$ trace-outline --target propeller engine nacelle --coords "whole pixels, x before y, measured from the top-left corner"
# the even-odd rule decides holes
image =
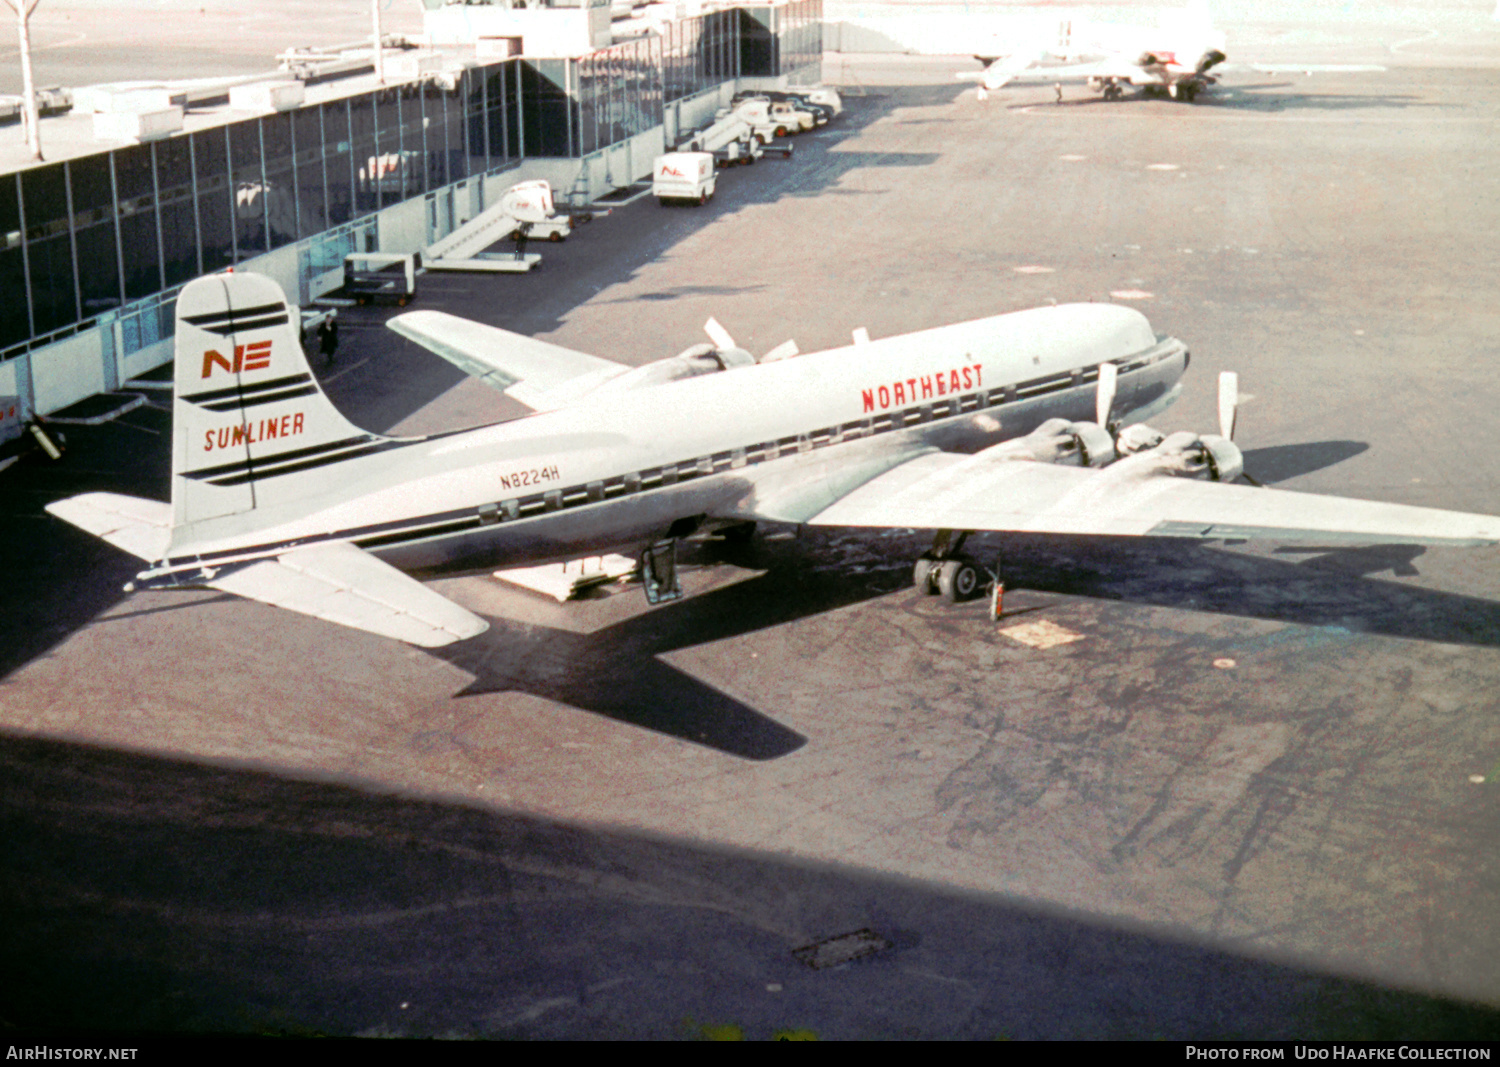
[[[784,342],[757,359],[752,353],[735,345],[732,337],[715,319],[710,318],[704,326],[712,341],[695,344],[677,355],[654,361],[632,370],[607,384],[610,389],[628,389],[652,385],[792,358],[799,354],[796,344],[791,341]]]
[[[1185,431],[1165,435],[1149,426],[1138,424],[1127,427],[1120,433],[1117,445],[1121,456],[1139,456],[1142,462],[1149,462],[1154,473],[1180,477],[1190,477],[1232,483],[1244,473],[1243,457],[1239,448],[1225,436],[1213,434],[1200,435]]]
[[[1062,419],[1050,419],[1024,437],[997,445],[980,453],[987,456],[1076,466],[1103,467],[1116,459],[1114,443],[1107,430],[1093,422],[1072,422]]]

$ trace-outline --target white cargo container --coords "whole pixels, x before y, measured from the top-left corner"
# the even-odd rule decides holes
[[[704,204],[714,195],[716,182],[714,154],[707,152],[673,152],[657,157],[654,163],[652,193],[663,203],[676,200]]]

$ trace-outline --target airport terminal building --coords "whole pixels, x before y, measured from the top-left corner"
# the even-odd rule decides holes
[[[650,31],[573,58],[493,57],[483,43],[387,53],[383,85],[366,66],[335,77],[323,68],[232,89],[219,85],[172,92],[171,108],[105,124],[80,100],[69,115],[42,121],[47,162],[18,166],[14,154],[0,181],[0,286],[0,396],[18,396],[25,412],[46,415],[120,385],[170,360],[176,294],[188,280],[233,266],[267,274],[304,305],[341,284],[344,256],[354,251],[419,251],[481,213],[520,179],[547,178],[561,203],[583,206],[649,173],[651,162],[684,131],[704,125],[737,87],[817,83],[822,55],[822,0],[724,8],[653,24]]]

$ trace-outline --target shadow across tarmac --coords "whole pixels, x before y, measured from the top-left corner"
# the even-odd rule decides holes
[[[0,1029],[93,1030],[162,1034],[359,1035],[480,1038],[768,1038],[792,1033],[823,1038],[1493,1039],[1500,1031],[1497,1010],[1244,956],[1148,930],[992,895],[959,893],[875,873],[423,799],[245,769],[0,733],[0,900],[8,920],[0,926]],[[798,947],[859,930],[871,930],[887,947],[857,962],[816,970],[792,955]]]
[[[586,633],[491,616],[491,630],[470,640],[428,652],[474,676],[457,697],[508,691],[525,692],[749,760],[774,759],[801,748],[806,739],[755,708],[662,661],[673,652],[771,628],[911,589],[911,562],[931,544],[926,535],[830,529],[765,526],[765,534],[744,545],[716,542],[684,545],[683,569],[724,564],[763,572],[629,617]],[[969,553],[988,567],[999,557],[1008,592],[1035,591],[1453,644],[1500,647],[1500,602],[1370,577],[1387,571],[1402,577],[1419,574],[1414,563],[1427,551],[1420,546],[1322,547],[1287,548],[1284,558],[1240,554],[1217,545],[1173,539],[984,534],[969,539]],[[977,604],[949,608],[956,622],[974,619]],[[617,595],[644,599],[638,588]]]

